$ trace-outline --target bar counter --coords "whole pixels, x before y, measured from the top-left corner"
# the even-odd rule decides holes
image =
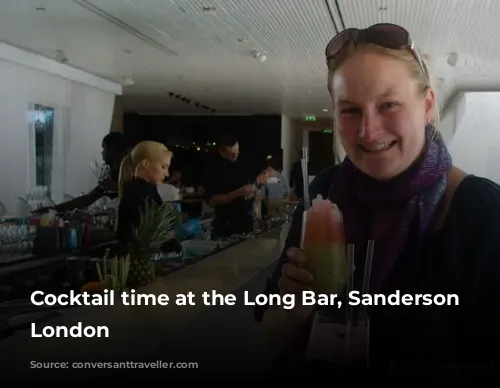
[[[31,330],[26,330],[0,341],[2,369],[14,373],[24,367],[29,368],[30,361],[91,361],[114,362],[140,360],[153,352],[174,337],[176,333],[212,307],[203,305],[201,293],[214,291],[224,295],[232,292],[243,285],[278,258],[289,230],[289,223],[275,229],[253,237],[235,246],[222,251],[206,259],[163,278],[157,279],[149,285],[138,290],[142,294],[168,294],[170,298],[169,306],[122,306],[119,298],[115,298],[116,306],[70,308],[62,310],[62,316],[37,324],[37,333],[45,326],[63,326],[70,327],[80,322],[85,326],[108,326],[110,338],[31,338]],[[176,306],[175,301],[175,294],[186,294],[190,291],[194,293],[196,306]],[[17,367],[5,368],[6,363]],[[236,304],[244,301],[237,299]]]

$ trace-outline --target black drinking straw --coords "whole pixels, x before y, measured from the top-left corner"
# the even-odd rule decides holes
[[[353,317],[353,306],[349,304],[349,295],[353,289],[354,285],[354,244],[347,244],[347,255],[346,284],[346,302],[346,331],[345,335],[346,357],[346,362],[348,359],[351,333]]]

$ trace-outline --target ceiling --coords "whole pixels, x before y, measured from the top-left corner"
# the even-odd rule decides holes
[[[0,2],[0,40],[54,58],[61,49],[71,65],[118,82],[130,77],[135,83],[124,87],[123,103],[125,110],[147,113],[194,114],[277,114],[282,113],[296,117],[307,115],[328,116],[329,100],[326,88],[326,69],[323,56],[325,46],[340,27],[364,27],[379,22],[393,22],[406,27],[423,52],[430,56],[442,103],[457,88],[485,90],[500,88],[500,53],[494,45],[500,38],[500,2],[491,0],[204,0],[23,0]],[[458,53],[456,67],[446,63],[449,53]],[[266,56],[263,62],[254,56],[254,51]]]

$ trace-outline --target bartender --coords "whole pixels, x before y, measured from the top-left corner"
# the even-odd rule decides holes
[[[102,139],[102,157],[104,162],[109,168],[109,175],[104,179],[91,191],[87,194],[71,200],[49,208],[45,207],[36,210],[35,213],[44,213],[52,209],[58,212],[65,212],[88,207],[103,197],[108,197],[112,199],[117,198],[117,187],[120,165],[127,152],[122,133],[116,132],[110,132]]]
[[[223,136],[217,144],[219,152],[216,158],[205,175],[206,179],[205,188],[205,197],[209,205],[214,208],[216,217],[212,224],[213,228],[212,236],[214,239],[227,237],[233,234],[247,234],[253,231],[253,184],[261,185],[266,183],[268,174],[266,170],[260,169],[258,165],[239,155],[239,144],[236,138],[231,136]]]

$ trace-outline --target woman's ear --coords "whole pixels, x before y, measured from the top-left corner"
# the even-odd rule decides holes
[[[148,159],[143,159],[145,160],[141,161],[141,166],[146,170],[148,170],[150,165],[150,163]]]
[[[434,90],[431,88],[429,88],[426,93],[425,100],[424,99],[425,105],[425,114],[426,122],[427,124],[431,124],[434,118],[436,108],[436,98]]]

